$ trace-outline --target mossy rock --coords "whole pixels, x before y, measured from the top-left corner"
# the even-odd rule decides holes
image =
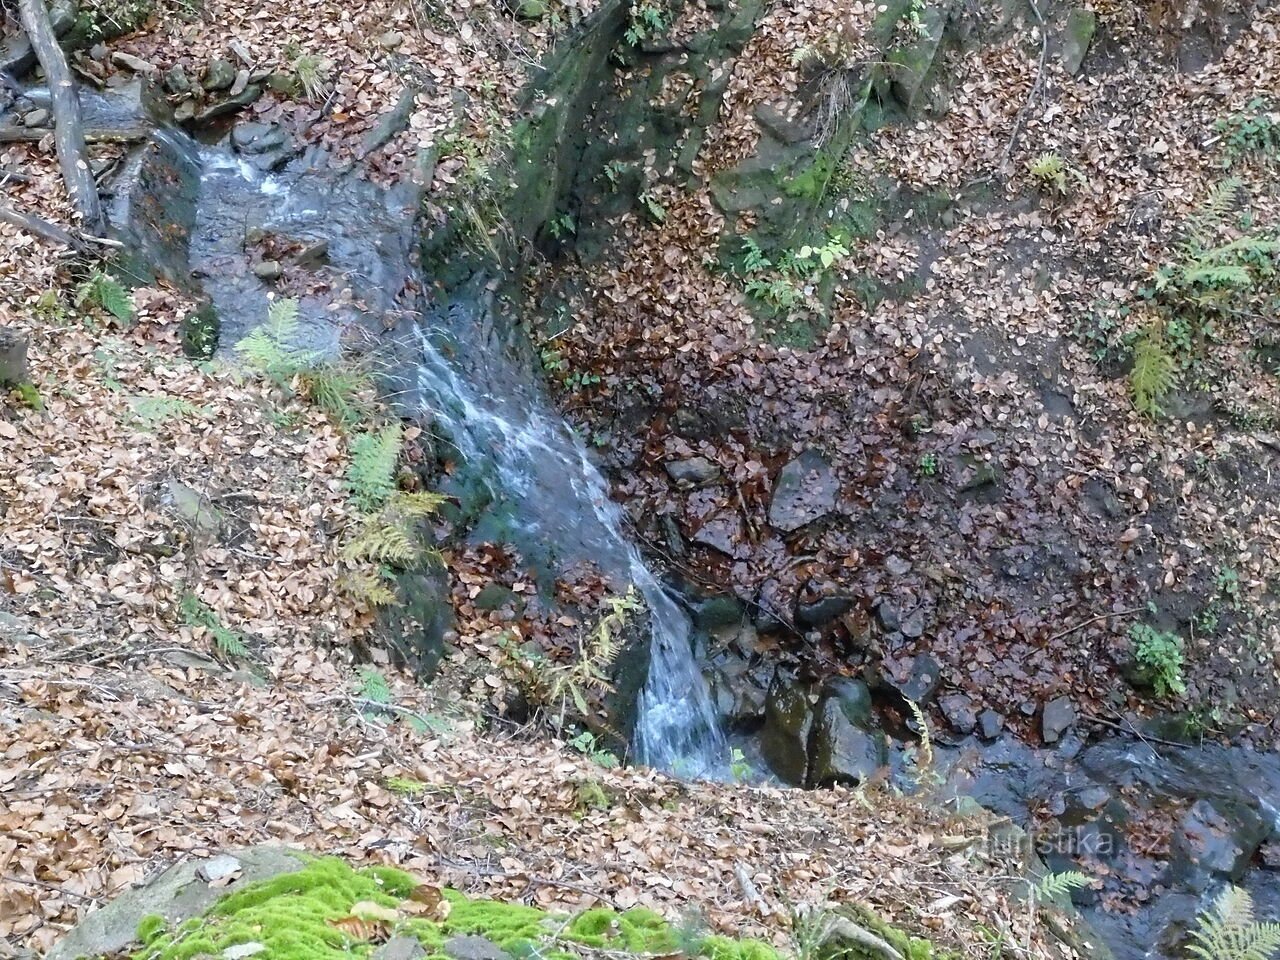
[[[390,867],[353,868],[343,860],[272,850],[271,856],[288,857],[293,869],[240,887],[185,918],[167,908],[173,892],[197,881],[196,863],[174,869],[154,885],[134,892],[134,909],[126,915],[116,910],[116,928],[126,919],[133,921],[123,942],[77,936],[79,927],[50,956],[59,960],[88,955],[119,954],[132,944],[134,960],[195,960],[200,957],[256,957],[260,960],[338,960],[352,956],[371,957],[377,946],[364,936],[376,931],[379,939],[414,940],[430,959],[447,960],[448,944],[462,937],[479,937],[516,958],[538,957],[542,960],[575,960],[567,945],[574,943],[614,954],[645,956],[680,954],[712,960],[780,960],[778,953],[762,942],[713,937],[690,943],[687,936],[651,910],[592,909],[575,916],[557,915],[527,905],[470,899],[453,890],[439,891],[450,907],[444,919],[430,919],[418,913],[419,901],[409,899],[420,886],[419,878]],[[376,924],[342,924],[359,904],[358,916],[376,917]]]

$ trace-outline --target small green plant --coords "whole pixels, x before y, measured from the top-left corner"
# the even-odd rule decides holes
[[[930,478],[937,475],[939,468],[939,462],[936,454],[931,452],[920,454],[917,464],[918,471],[921,476]]]
[[[322,98],[325,94],[333,67],[333,61],[308,52],[299,52],[292,59],[292,67],[296,80],[306,99],[313,100]]]
[[[756,778],[756,771],[740,748],[735,747],[731,749],[730,764],[730,775],[734,782],[741,783],[748,782]]]
[[[541,362],[545,372],[570,392],[576,393],[584,389],[601,383],[602,379],[598,374],[572,369],[569,360],[553,347],[545,346],[540,351]]]
[[[561,240],[577,234],[577,225],[571,214],[564,212],[552,218],[547,224],[548,231],[554,239]]]
[[[639,0],[630,4],[628,26],[624,36],[628,44],[637,46],[662,34],[669,28],[668,15],[664,5],[656,0]]]
[[[133,303],[129,294],[120,283],[104,271],[96,269],[75,289],[74,304],[78,309],[88,303],[100,307],[121,323],[126,325],[132,322],[134,315]]]
[[[905,702],[919,729],[920,743],[907,749],[906,754],[917,786],[935,785],[941,782],[940,776],[934,766],[935,759],[930,729],[927,718],[918,704],[910,699]]]
[[[1215,130],[1223,140],[1223,166],[1229,169],[1239,163],[1242,158],[1260,154],[1269,158],[1280,152],[1280,114],[1271,109],[1271,105],[1265,98],[1257,97],[1249,101],[1244,110],[1215,122]]]
[[[558,725],[563,727],[570,703],[576,709],[578,716],[586,719],[595,715],[587,698],[594,693],[604,693],[610,691],[609,671],[619,652],[618,637],[634,615],[643,610],[643,603],[634,587],[630,587],[624,595],[607,597],[604,602],[605,611],[594,627],[581,642],[579,656],[571,663],[546,667],[547,704],[558,705],[561,719]]]
[[[10,398],[15,404],[37,411],[44,410],[44,403],[39,391],[33,383],[27,382],[22,382],[13,387],[10,392]]]
[[[386,678],[377,670],[371,667],[361,667],[357,675],[357,694],[362,699],[378,705],[390,705],[394,699],[390,686]]]
[[[179,610],[181,616],[186,625],[205,629],[211,636],[217,649],[226,656],[236,659],[245,657],[249,652],[244,636],[224,626],[214,611],[197,596],[190,592],[185,592],[180,599]]]
[[[660,224],[666,221],[667,215],[667,211],[656,195],[650,191],[645,191],[639,194],[638,199],[653,222]]]
[[[412,799],[418,798],[427,792],[427,785],[416,779],[400,777],[389,777],[384,783],[385,788],[393,793]]]
[[[1135,660],[1150,675],[1152,686],[1157,696],[1182,695],[1185,691],[1185,683],[1182,676],[1183,658],[1183,640],[1174,633],[1159,631],[1149,625],[1140,623],[1132,626],[1129,631]]]
[[[605,164],[603,168],[603,173],[609,185],[611,192],[617,189],[622,177],[631,166],[624,161],[615,159]]]
[[[1215,587],[1218,593],[1227,598],[1231,605],[1238,609],[1241,604],[1241,587],[1239,575],[1233,568],[1223,567],[1218,570],[1215,579]]]
[[[1255,917],[1253,901],[1249,893],[1239,887],[1229,886],[1219,894],[1211,908],[1200,916],[1196,927],[1191,932],[1186,954],[1196,960],[1268,960],[1280,950],[1280,922],[1259,922]]]
[[[1083,182],[1083,176],[1068,165],[1058,153],[1050,151],[1040,154],[1028,163],[1028,172],[1040,191],[1064,196],[1070,192],[1072,182]]]
[[[602,746],[596,734],[588,730],[584,730],[569,740],[568,745],[590,759],[598,765],[607,769],[613,769],[619,767],[619,759],[615,754]]]

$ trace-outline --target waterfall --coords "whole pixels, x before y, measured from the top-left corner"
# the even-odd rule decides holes
[[[729,750],[710,692],[695,659],[689,618],[673,595],[658,581],[624,531],[623,512],[610,498],[606,482],[590,458],[584,444],[550,408],[538,383],[519,373],[519,365],[483,325],[487,307],[464,299],[420,331],[422,360],[416,384],[424,409],[458,449],[469,470],[476,472],[494,501],[505,505],[527,539],[566,559],[590,559],[606,575],[633,585],[646,602],[652,634],[648,674],[639,699],[633,748],[639,761],[687,777],[724,776]],[[444,350],[433,341],[445,328],[452,338]]]

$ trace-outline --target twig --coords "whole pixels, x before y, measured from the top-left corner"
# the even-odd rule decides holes
[[[1186,748],[1189,744],[1181,743],[1156,736],[1142,733],[1126,720],[1126,726],[1096,715],[1086,713],[1082,715],[1087,719],[1100,725],[1137,738],[1148,743],[1157,743],[1170,746]]]
[[[83,225],[89,233],[101,233],[105,223],[96,183],[89,166],[80,105],[65,54],[59,44],[44,0],[18,0],[20,20],[47,78],[55,127],[55,142],[64,181]]]
[[[1002,171],[1006,168],[1014,152],[1019,135],[1033,104],[1042,88],[1049,46],[1047,24],[1035,0],[1027,1],[1039,24],[1042,42],[1036,78],[1025,102],[1017,115],[1013,129],[997,170]]]
[[[56,892],[92,904],[98,904],[102,902],[97,898],[79,893],[53,883],[33,878],[24,878],[6,874],[0,874],[0,881],[29,885]]]
[[[1140,611],[1145,608],[1141,606],[1118,611],[1103,613],[1087,619],[1048,638],[1045,642],[1050,643],[1076,632],[1096,622],[1115,617],[1123,617]]]
[[[84,243],[62,228],[37,216],[21,212],[7,205],[0,204],[0,221],[13,225],[45,240],[63,245],[78,253],[84,249]]]

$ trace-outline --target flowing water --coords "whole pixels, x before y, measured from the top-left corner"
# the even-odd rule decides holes
[[[219,318],[223,351],[262,324],[274,287],[256,276],[252,267],[268,255],[287,260],[299,250],[323,249],[323,255],[290,270],[284,294],[299,299],[300,340],[308,348],[335,353],[343,329],[390,317],[387,327],[416,330],[418,371],[405,394],[460,453],[466,473],[483,488],[487,518],[502,518],[501,533],[539,555],[550,571],[581,562],[594,563],[620,593],[632,585],[645,601],[651,635],[647,676],[638,697],[633,748],[638,760],[688,777],[722,776],[728,768],[728,749],[707,685],[695,659],[689,619],[676,597],[658,581],[624,531],[624,517],[583,445],[553,407],[533,370],[536,361],[513,342],[480,281],[459,292],[447,307],[433,309],[424,304],[414,223],[419,197],[412,185],[388,191],[329,162],[318,150],[292,158],[277,145],[264,152],[200,145],[179,131],[159,128],[145,147],[134,154],[113,203],[113,220],[131,237],[136,259],[177,283],[194,281]],[[130,110],[109,102],[93,104],[92,111],[118,120]],[[174,244],[174,224],[185,225],[185,242]],[[276,145],[275,134],[261,138]]]
[[[416,383],[425,408],[445,432],[485,488],[494,514],[510,517],[519,527],[520,539],[552,553],[551,560],[570,563],[590,560],[620,588],[632,584],[645,600],[652,635],[647,680],[640,694],[633,746],[638,760],[688,777],[722,776],[729,765],[727,744],[706,683],[695,660],[689,618],[669,590],[660,583],[624,532],[624,517],[582,442],[550,407],[535,379],[521,373],[528,365],[497,331],[491,305],[481,297],[468,295],[421,326],[422,363]]]

